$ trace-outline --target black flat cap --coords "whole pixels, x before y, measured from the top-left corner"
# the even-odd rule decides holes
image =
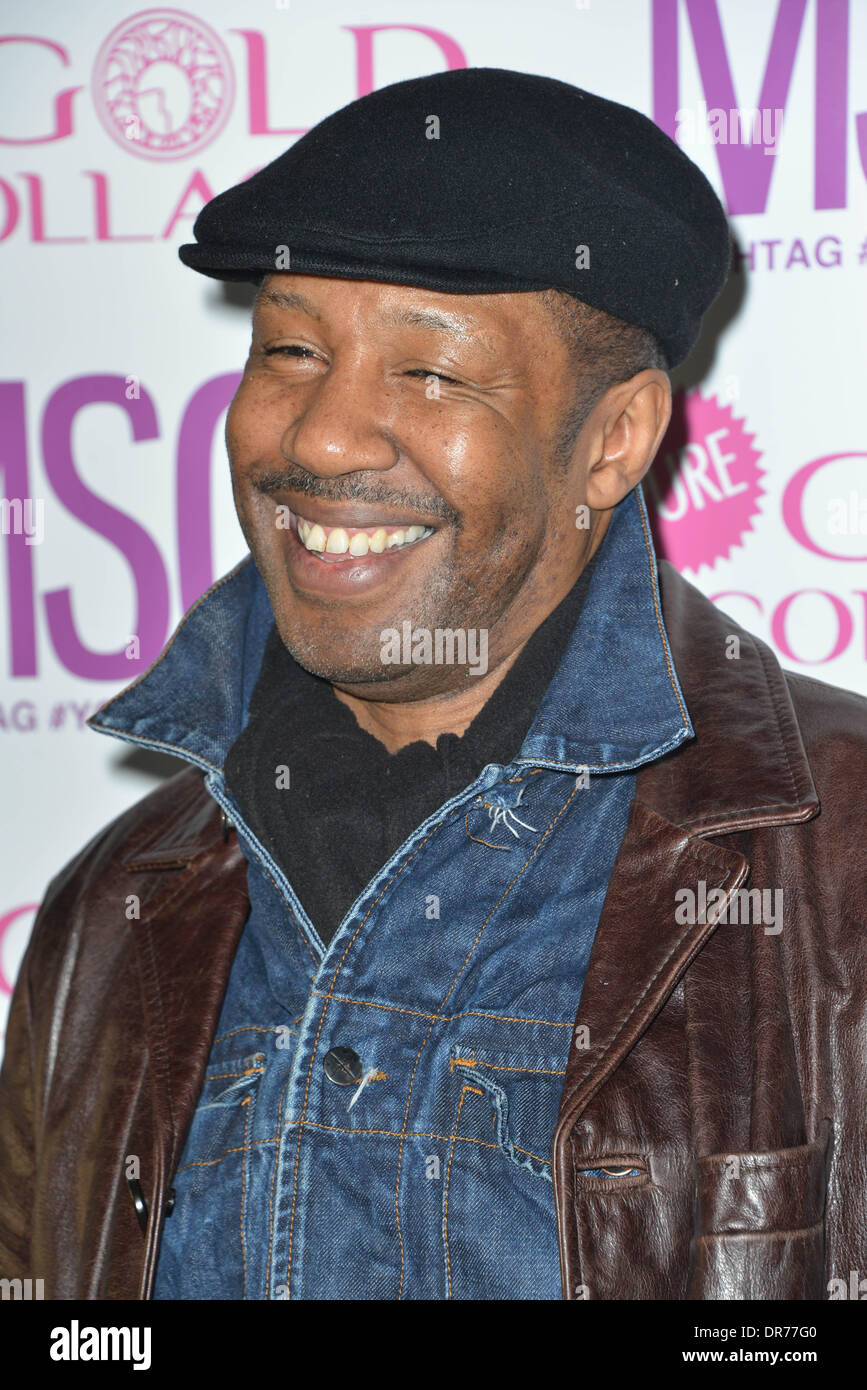
[[[697,339],[702,316],[724,284],[730,261],[730,236],[723,207],[703,172],[650,119],[637,111],[553,78],[501,69],[471,67],[404,81],[378,90],[330,115],[254,176],[209,201],[195,220],[196,243],[179,248],[183,263],[215,279],[256,281],[277,270],[344,278],[362,278],[464,294],[556,288],[656,335],[672,367],[686,357]]]

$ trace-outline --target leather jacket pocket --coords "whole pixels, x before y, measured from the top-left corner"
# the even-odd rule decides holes
[[[689,1299],[815,1300],[824,1298],[824,1220],[830,1126],[826,1126],[818,1141],[788,1149],[711,1155],[697,1160],[695,1183],[695,1221],[690,1263]]]

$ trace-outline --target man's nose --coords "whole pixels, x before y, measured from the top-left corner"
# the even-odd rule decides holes
[[[313,475],[331,476],[366,470],[385,470],[394,466],[400,452],[391,432],[393,406],[383,377],[374,365],[357,360],[339,365],[332,363],[327,372],[311,384],[302,412],[285,431],[280,444],[284,455]]]

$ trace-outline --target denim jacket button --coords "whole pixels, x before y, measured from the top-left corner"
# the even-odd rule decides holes
[[[355,1084],[361,1080],[363,1075],[363,1065],[359,1054],[350,1047],[339,1046],[329,1050],[323,1060],[323,1068],[328,1079],[336,1084],[346,1086]]]

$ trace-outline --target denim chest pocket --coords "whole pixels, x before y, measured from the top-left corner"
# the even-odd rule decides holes
[[[551,1148],[565,1072],[561,1057],[500,1051],[457,1044],[451,1050],[450,1069],[455,1080],[455,1135],[457,1139],[470,1140],[498,1150],[501,1156],[538,1177],[551,1181]],[[475,1094],[479,1097],[478,1103],[470,1103],[468,1097]]]
[[[467,1096],[474,1093],[488,1100],[491,1126],[497,1146],[505,1158],[530,1172],[551,1182],[551,1153],[565,1074],[562,1058],[550,1055],[532,1055],[458,1045],[452,1048],[451,1071],[462,1080],[458,1104],[462,1110],[467,1103]],[[578,1177],[600,1181],[630,1179],[648,1176],[645,1164],[620,1155],[603,1165],[576,1169]],[[459,1138],[469,1138],[469,1114],[456,1122]],[[491,1134],[477,1134],[478,1142],[491,1142]],[[485,1106],[480,1103],[479,1115],[485,1116]]]
[[[559,1262],[551,1169],[551,1150],[565,1071],[563,1059],[555,1055],[511,1052],[462,1044],[450,1048],[448,1086],[451,1121],[443,1186],[442,1233],[444,1265],[444,1296],[449,1299],[555,1299],[560,1297]]]
[[[266,1054],[262,1049],[210,1064],[206,1069],[198,1103],[185,1149],[181,1167],[198,1169],[203,1174],[228,1154],[237,1154],[243,1150],[251,1133],[260,1081],[266,1069]]]
[[[265,1049],[261,1048],[224,1057],[206,1067],[196,1110],[173,1182],[176,1193],[175,1207],[163,1231],[154,1297],[205,1299],[226,1296],[219,1291],[236,1287],[247,1298],[248,1261],[246,1255],[251,1158],[260,1152],[254,1127],[256,1105],[267,1064]],[[216,1046],[230,1047],[218,1040]]]

